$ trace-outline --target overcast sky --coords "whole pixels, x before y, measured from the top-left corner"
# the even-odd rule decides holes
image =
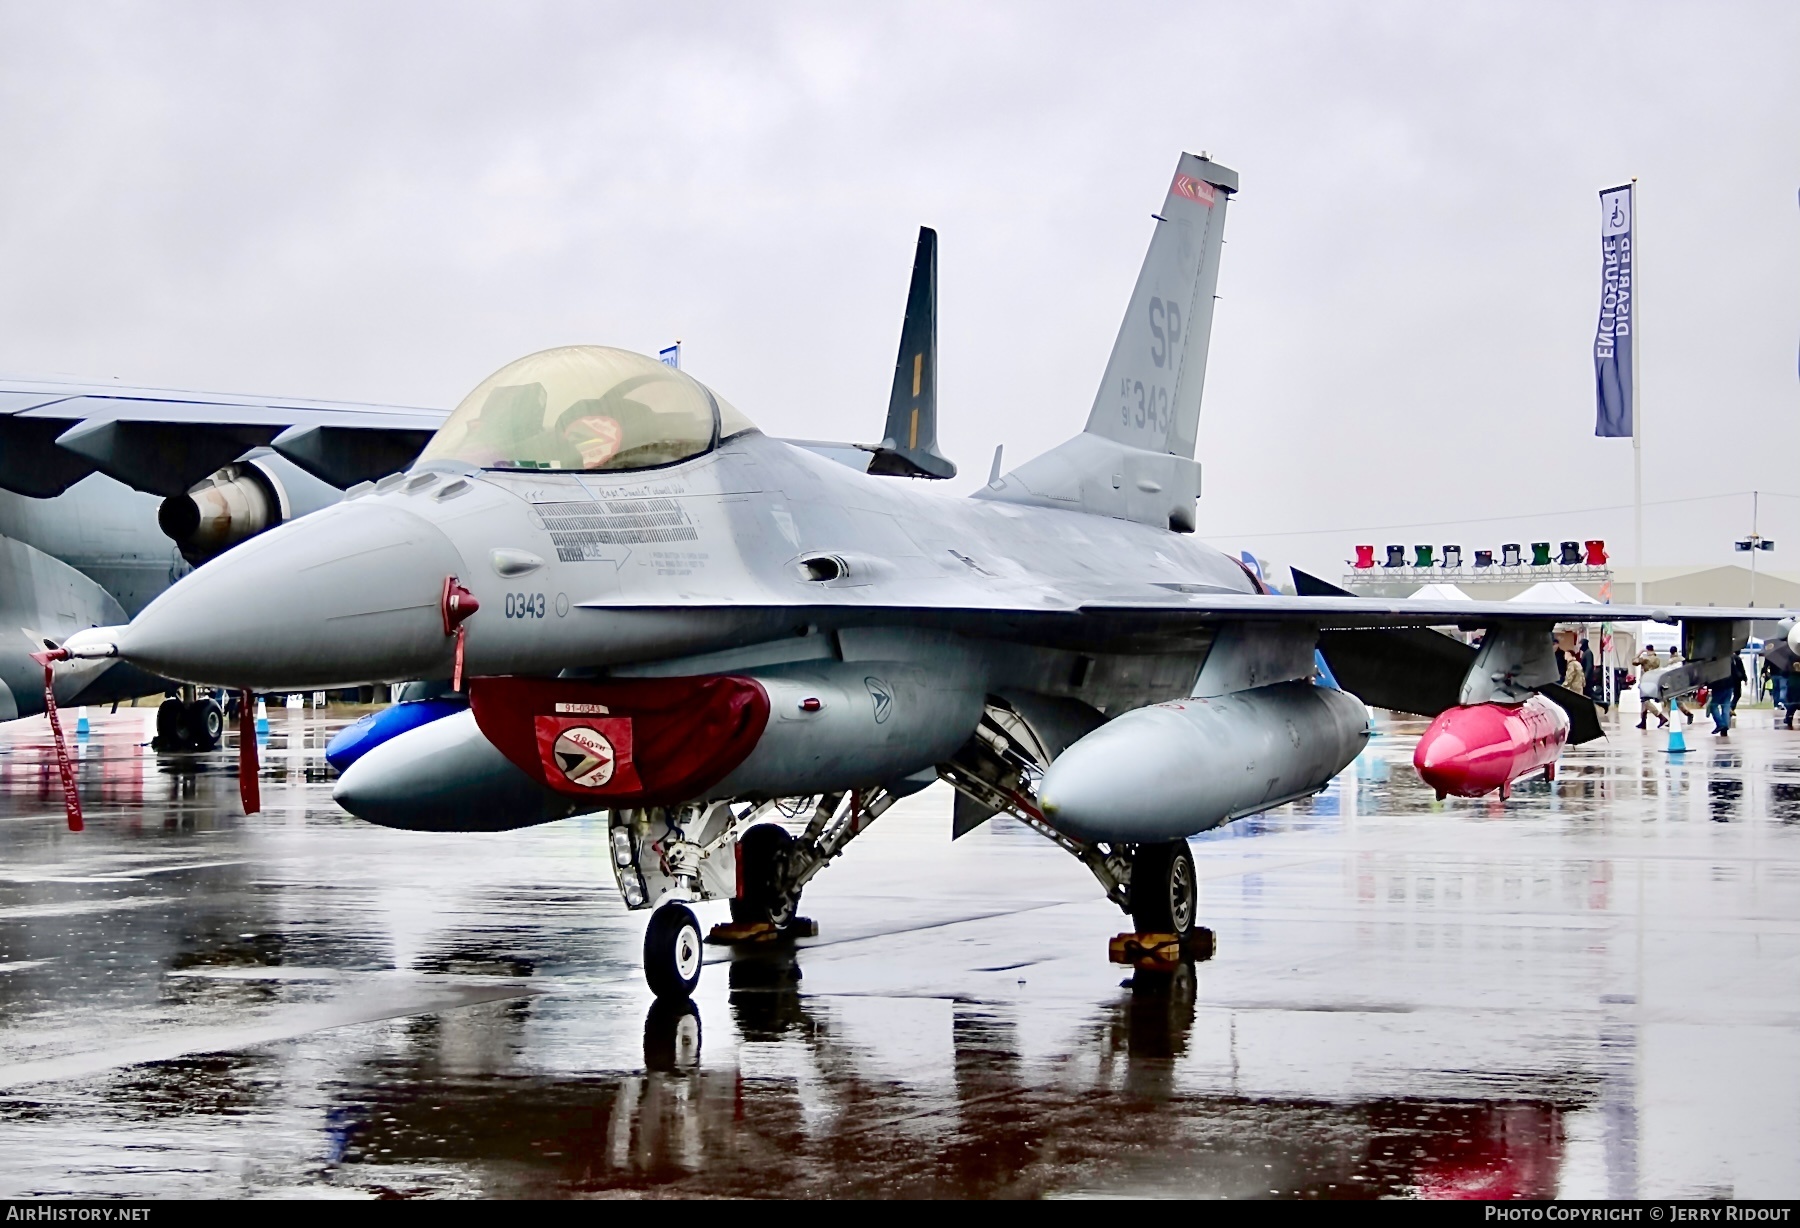
[[[650,352],[681,337],[688,366],[772,433],[871,440],[880,432],[917,225],[939,228],[942,446],[963,469],[955,493],[979,486],[998,442],[1014,464],[1081,429],[1179,151],[1205,152],[1238,170],[1200,431],[1203,536],[1335,573],[1355,543],[1608,536],[1630,562],[1630,511],[1631,491],[1630,442],[1593,439],[1591,340],[1598,308],[1598,189],[1639,176],[1648,564],[1727,562],[1758,487],[1778,569],[1800,571],[1800,4],[1111,4],[1107,5],[65,4],[0,4],[0,371],[448,407],[503,362],[548,345],[596,341]]]

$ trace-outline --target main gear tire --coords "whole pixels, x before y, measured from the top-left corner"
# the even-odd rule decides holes
[[[788,854],[795,840],[786,829],[773,822],[752,826],[740,839],[737,848],[740,894],[729,901],[731,919],[737,923],[768,923],[782,929],[792,921],[798,909],[799,892],[790,890],[787,884]]]
[[[1138,933],[1173,933],[1186,944],[1194,932],[1198,901],[1197,877],[1190,849],[1185,839],[1163,843],[1140,845],[1133,859],[1130,889],[1131,914]]]
[[[649,987],[658,998],[680,999],[689,997],[697,986],[701,972],[703,952],[702,935],[695,914],[686,905],[670,902],[657,909],[651,917],[644,939],[644,970]]]
[[[216,750],[222,743],[224,730],[224,718],[222,709],[215,700],[208,698],[185,706],[181,715],[180,726],[183,743],[190,749],[204,751]]]
[[[186,707],[180,699],[171,697],[164,700],[157,710],[156,723],[155,747],[159,750],[177,750],[183,745],[182,729]]]

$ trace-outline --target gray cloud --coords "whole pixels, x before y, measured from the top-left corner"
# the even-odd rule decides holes
[[[649,350],[683,337],[691,368],[773,432],[865,438],[881,420],[915,226],[940,228],[945,447],[977,481],[998,441],[1015,462],[1077,430],[1086,414],[1176,152],[1205,149],[1244,175],[1230,226],[1202,431],[1204,533],[1327,568],[1371,527],[1628,503],[1630,445],[1593,439],[1589,340],[1597,305],[1597,189],[1641,176],[1647,499],[1764,489],[1800,495],[1796,344],[1800,337],[1800,12],[1787,5],[1443,5],[783,6],[49,4],[0,4],[0,370],[446,406],[503,361],[548,345],[589,339]],[[1649,562],[1723,561],[1749,510],[1745,498],[1651,508]],[[1628,550],[1628,512],[1392,530],[1391,541],[1606,535]],[[1800,499],[1769,499],[1764,529],[1800,545]]]

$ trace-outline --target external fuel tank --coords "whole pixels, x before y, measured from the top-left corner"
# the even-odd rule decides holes
[[[1039,800],[1047,822],[1079,839],[1112,842],[1160,842],[1181,838],[1320,790],[1360,752],[1369,737],[1368,709],[1346,692],[1305,681],[1292,681],[1213,697],[1173,701],[1125,713],[1076,742],[1051,764],[1042,783]]]

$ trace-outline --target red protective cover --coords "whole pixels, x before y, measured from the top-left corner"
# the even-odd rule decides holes
[[[671,679],[572,680],[513,677],[478,677],[470,683],[471,708],[481,732],[511,761],[544,786],[564,794],[600,800],[615,808],[675,804],[690,800],[737,768],[755,746],[767,724],[770,702],[757,681],[734,675]]]

